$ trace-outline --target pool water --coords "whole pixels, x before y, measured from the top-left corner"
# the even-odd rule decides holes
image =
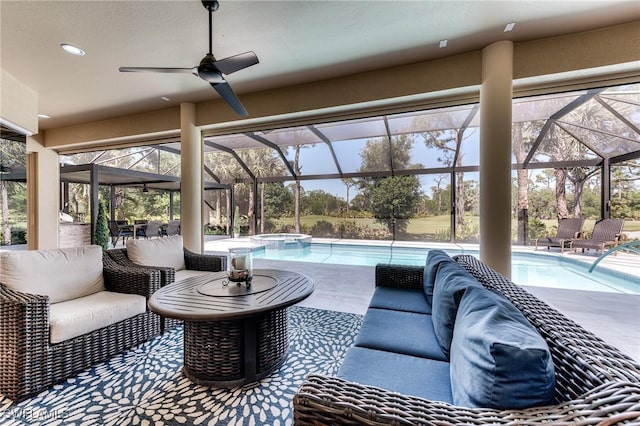
[[[525,285],[580,290],[635,294],[640,294],[640,278],[599,266],[592,273],[588,272],[590,264],[562,257],[549,256],[532,253],[521,253],[513,252],[512,257],[512,281],[518,284]],[[423,248],[316,243],[307,246],[287,249],[262,249],[254,252],[254,258],[349,265],[374,266],[379,263],[414,265],[424,265],[429,248]],[[443,250],[450,255],[467,254],[478,256],[478,251],[460,250]]]

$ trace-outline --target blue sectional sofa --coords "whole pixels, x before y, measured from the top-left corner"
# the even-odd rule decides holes
[[[303,383],[294,399],[295,424],[539,424],[596,424],[604,418],[618,416],[624,421],[640,421],[640,365],[580,327],[471,256],[450,257],[442,251],[431,250],[424,267],[378,265],[376,269],[376,288],[360,330],[336,377],[310,375]]]

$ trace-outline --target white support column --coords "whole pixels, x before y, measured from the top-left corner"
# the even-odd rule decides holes
[[[42,143],[42,134],[27,137],[27,210],[28,214],[27,231],[27,246],[29,250],[42,249],[50,249],[59,247],[59,196],[60,192],[59,177],[59,171],[60,167],[58,154],[53,150],[45,148]]]
[[[196,125],[196,105],[191,103],[180,103],[181,132],[181,195],[180,199],[181,211],[180,217],[181,221],[181,233],[186,248],[197,253],[203,253],[202,201],[203,197],[203,151],[200,132]]]
[[[513,50],[513,43],[509,41],[502,41],[490,45],[483,49],[482,72],[482,82],[480,94],[480,254],[481,260],[507,277],[511,276],[511,144],[512,108]]]

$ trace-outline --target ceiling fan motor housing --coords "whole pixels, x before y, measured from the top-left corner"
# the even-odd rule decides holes
[[[218,69],[215,64],[216,60],[213,54],[207,54],[201,61],[197,69],[199,77],[208,82],[214,84],[225,82],[225,80],[221,73]]]

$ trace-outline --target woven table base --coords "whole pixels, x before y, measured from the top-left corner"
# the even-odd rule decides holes
[[[198,384],[213,387],[228,388],[256,382],[270,374],[281,366],[285,359],[289,348],[288,323],[286,308],[260,315],[236,320],[208,322],[184,321],[184,360],[183,375]]]

